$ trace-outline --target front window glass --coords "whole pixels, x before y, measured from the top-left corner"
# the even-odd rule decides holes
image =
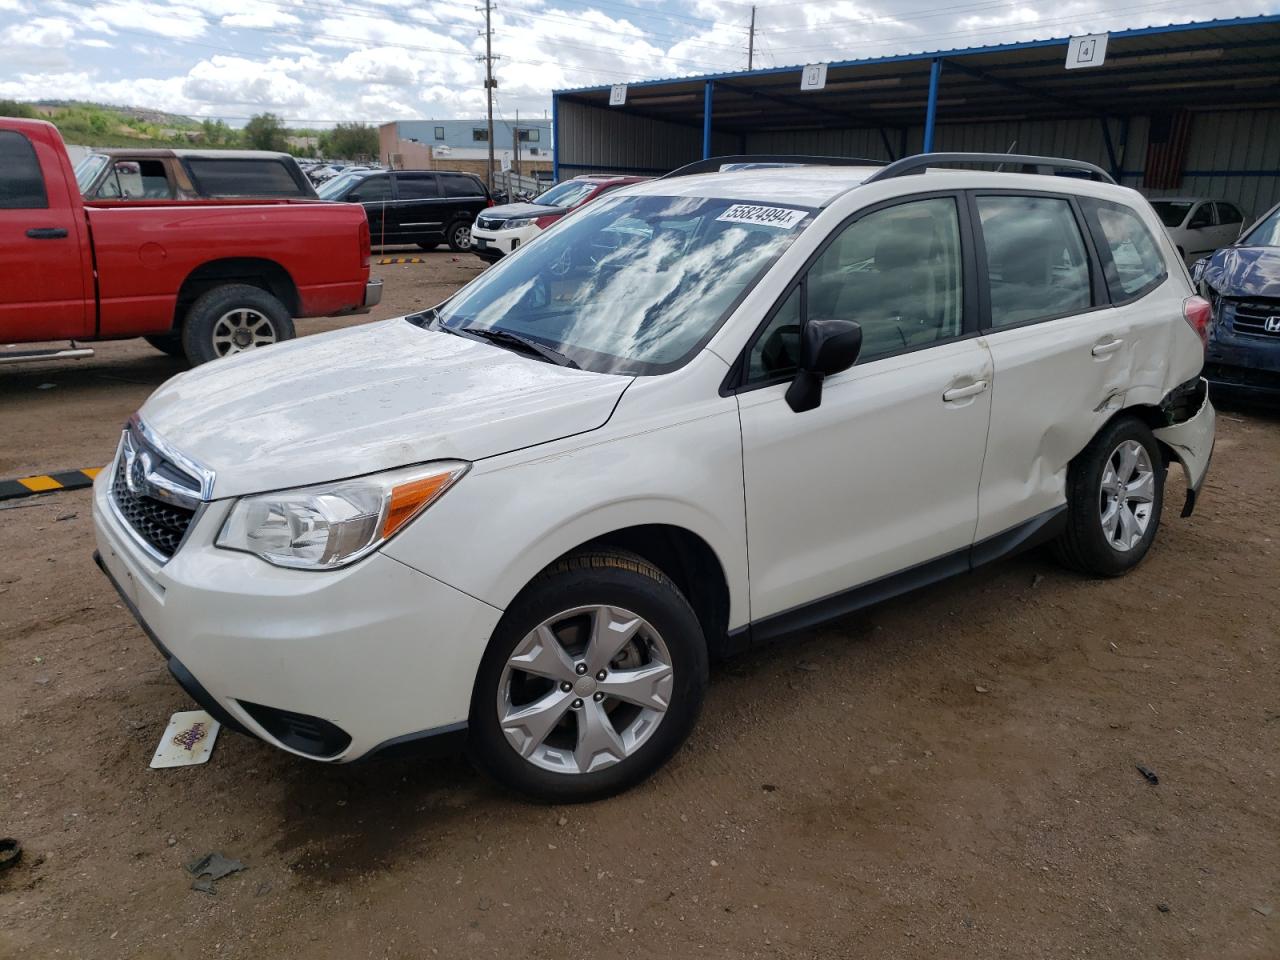
[[[83,194],[90,188],[109,159],[105,154],[88,154],[76,164],[74,171],[79,191]]]
[[[478,328],[514,334],[553,348],[586,370],[640,375],[661,373],[683,364],[716,330],[729,311],[810,221],[811,210],[697,197],[632,196],[604,199],[563,222],[508,259],[504,259],[438,309],[438,320],[446,329]]]
[[[1022,196],[980,196],[977,203],[987,257],[992,327],[1001,327],[1071,314],[1089,309],[1092,304],[1091,280],[1085,245],[1069,202],[1064,199]]]
[[[535,198],[532,202],[539,205],[571,207],[587,197],[596,187],[595,183],[587,181],[568,180],[559,184]]]
[[[317,189],[317,194],[320,199],[327,200],[339,199],[346,190],[354,182],[362,178],[363,174],[347,173],[341,173],[322,184]]]
[[[1246,246],[1280,246],[1280,206],[1277,206],[1257,225],[1252,229],[1243,242]]]
[[[1152,201],[1152,206],[1165,227],[1175,228],[1181,226],[1193,204],[1189,201]]]

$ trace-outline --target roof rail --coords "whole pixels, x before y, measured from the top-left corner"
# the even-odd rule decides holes
[[[659,179],[665,179],[707,173],[720,172],[723,166],[734,164],[757,166],[794,166],[813,165],[836,166],[883,166],[885,161],[845,157],[793,155],[755,154],[753,155],[730,155],[703,159],[678,168],[664,175]]]
[[[1060,170],[1086,174],[1091,179],[1114,184],[1114,178],[1099,166],[1085,161],[1028,155],[985,153],[958,153],[929,153],[906,157],[888,164],[875,172],[865,183],[870,183],[922,172],[931,167],[957,163],[1006,165],[1020,168],[1014,172],[1048,175],[1057,175]]]

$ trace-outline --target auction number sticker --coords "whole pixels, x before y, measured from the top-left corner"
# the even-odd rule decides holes
[[[768,226],[786,230],[792,229],[808,215],[808,211],[780,207],[743,204],[733,204],[718,217],[717,221]]]

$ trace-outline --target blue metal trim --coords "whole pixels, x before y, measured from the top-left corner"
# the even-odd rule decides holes
[[[710,158],[712,145],[712,121],[714,90],[714,84],[713,80],[706,80],[704,87],[704,106],[702,160]]]
[[[552,163],[552,178],[554,183],[558,183],[560,179],[559,175],[560,159],[560,130],[558,112],[559,96],[553,93],[551,109],[552,147],[553,152]]]
[[[829,62],[829,68],[839,68],[862,65],[931,60],[942,56],[953,57],[1005,52],[1067,45],[1071,37],[1058,37],[1037,40],[982,46]],[[1216,29],[1280,23],[1280,13],[1247,17],[1229,18],[1141,28],[1110,32],[1111,41],[1133,37],[1183,33],[1195,30]],[[740,79],[803,72],[803,64],[748,71],[741,71],[656,79],[629,83],[629,88],[723,79]],[[598,92],[610,90],[610,84],[555,90],[553,94]],[[1143,53],[1161,53],[1157,50]]]
[[[934,58],[931,66],[922,154],[933,152],[933,147],[938,95],[942,66],[942,58]]]

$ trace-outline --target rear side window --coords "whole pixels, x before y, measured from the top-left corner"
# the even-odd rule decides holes
[[[441,196],[453,198],[484,196],[484,190],[479,181],[471,176],[455,174],[439,174]]]
[[[1217,206],[1219,223],[1223,225],[1229,225],[1234,226],[1242,223],[1244,218],[1240,211],[1236,207],[1229,203],[1219,202]]]
[[[979,196],[976,200],[985,248],[990,292],[990,326],[997,328],[1059,317],[1087,310],[1093,305],[1088,257],[1084,241],[1068,199],[1030,196]]]
[[[45,185],[33,146],[25,136],[14,131],[0,131],[0,209],[39,209],[48,207]]]
[[[1115,303],[1127,302],[1145,295],[1167,279],[1166,264],[1157,241],[1138,214],[1127,206],[1111,202],[1080,198],[1098,250],[1111,299]]]
[[[283,161],[268,159],[190,158],[185,162],[200,193],[205,196],[219,198],[246,197],[301,197],[309,195],[294,178],[291,170]]]
[[[417,175],[397,174],[396,178],[399,200],[410,200],[434,198],[438,196],[435,178],[430,175]]]

